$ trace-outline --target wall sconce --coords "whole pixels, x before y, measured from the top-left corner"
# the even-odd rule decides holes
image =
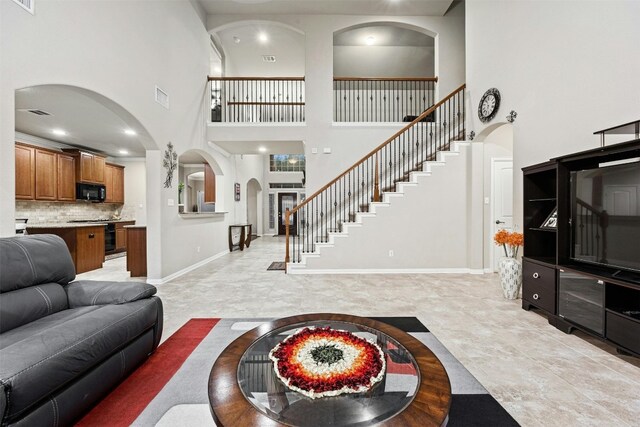
[[[516,117],[517,117],[517,112],[513,110],[512,109],[507,117],[506,115],[506,118],[509,123],[513,123],[514,122]]]
[[[471,131],[469,134],[469,140],[472,141],[473,141],[476,135],[474,131]]]

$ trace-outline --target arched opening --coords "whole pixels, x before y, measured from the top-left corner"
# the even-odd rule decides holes
[[[261,235],[262,233],[262,210],[261,208],[262,188],[259,182],[254,177],[246,183],[246,195],[247,223],[252,224],[252,229],[254,234]]]
[[[220,70],[211,80],[211,122],[304,122],[305,87],[304,81],[305,71],[305,38],[304,33],[290,26],[275,22],[250,20],[231,23],[212,30],[212,39],[222,59]]]
[[[221,179],[223,174],[221,168],[210,155],[202,150],[193,149],[182,153],[178,158],[178,183],[177,187],[178,197],[178,212],[185,214],[202,214],[222,211],[224,191]]]
[[[334,63],[334,76],[379,77],[432,77],[436,75],[435,64],[435,35],[427,30],[399,23],[389,22],[374,22],[346,28],[334,33],[333,51]]]
[[[435,34],[421,28],[394,22],[374,22],[350,27],[334,32],[333,39],[334,111],[334,122],[396,122],[411,121],[434,104],[436,97],[436,43]]]
[[[15,90],[15,158],[16,164],[15,203],[16,222],[26,222],[27,233],[34,234],[44,232],[63,233],[67,236],[83,222],[103,221],[107,226],[97,226],[94,236],[101,240],[102,245],[92,245],[91,250],[75,251],[74,241],[69,237],[64,239],[69,244],[78,273],[108,266],[111,271],[126,272],[124,259],[117,259],[127,254],[125,224],[147,224],[147,173],[146,160],[147,150],[157,150],[156,144],[141,122],[119,104],[97,92],[76,86],[57,84],[44,84]]]
[[[504,254],[501,247],[494,244],[493,237],[498,230],[505,229],[510,231],[514,230],[514,211],[513,188],[514,179],[513,164],[513,126],[505,122],[493,124],[489,130],[485,129],[480,135],[483,140],[484,151],[485,193],[489,200],[489,204],[485,206],[485,252],[485,267],[493,271],[497,271],[497,266],[500,259]]]

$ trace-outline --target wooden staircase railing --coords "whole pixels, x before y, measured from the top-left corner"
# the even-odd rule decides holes
[[[338,233],[342,231],[342,224],[355,221],[355,213],[369,211],[369,203],[381,201],[383,192],[394,191],[397,182],[408,181],[410,172],[422,170],[423,162],[434,160],[438,151],[448,151],[452,141],[464,139],[465,129],[465,84],[425,111],[414,120],[352,166],[293,209],[285,211],[286,241],[285,263],[299,263],[302,259],[302,255],[315,252],[316,244],[329,241],[329,233]]]

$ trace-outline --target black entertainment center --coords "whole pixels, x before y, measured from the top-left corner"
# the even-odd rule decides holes
[[[546,312],[550,324],[569,334],[575,328],[611,343],[621,352],[640,356],[640,139],[638,135],[640,121],[597,132],[616,134],[635,134],[634,140],[559,157],[544,163],[523,168],[524,236],[522,306],[526,311],[534,307]]]

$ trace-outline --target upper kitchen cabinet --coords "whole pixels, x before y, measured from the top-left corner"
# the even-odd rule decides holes
[[[36,200],[48,200],[53,201],[57,200],[57,154],[52,151],[35,148],[35,196]]]
[[[75,180],[75,157],[60,153],[57,156],[57,165],[58,169],[57,178],[57,191],[58,200],[63,201],[73,201],[76,199]]]
[[[79,151],[80,150],[63,150],[72,155],[76,156],[76,181],[82,183],[105,184],[105,161],[104,157],[91,153]]]
[[[124,167],[118,165],[106,163],[104,169],[104,181],[106,189],[106,194],[105,203],[115,203],[124,204]]]
[[[21,200],[31,200],[35,199],[35,149],[32,147],[16,143],[15,148],[15,198]]]

